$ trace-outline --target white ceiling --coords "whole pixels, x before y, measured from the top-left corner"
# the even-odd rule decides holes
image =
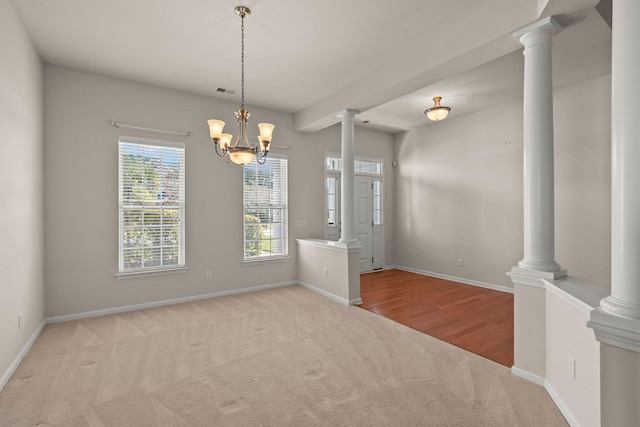
[[[338,122],[337,113],[347,108],[359,110],[358,122],[371,121],[367,126],[392,133],[427,125],[423,110],[431,106],[434,95],[443,96],[443,104],[452,107],[451,118],[476,109],[522,98],[523,59],[521,46],[510,34],[548,14],[555,16],[566,27],[553,38],[554,84],[560,86],[610,73],[611,29],[594,8],[598,0],[192,0],[12,0],[43,61],[234,101],[240,101],[240,20],[233,8],[242,3],[253,11],[245,21],[246,103],[294,114],[294,126],[300,131],[314,131]],[[216,93],[218,87],[234,90],[234,95]]]

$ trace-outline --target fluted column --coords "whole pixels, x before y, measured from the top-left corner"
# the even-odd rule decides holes
[[[541,276],[555,278],[567,275],[555,261],[554,211],[553,95],[551,51],[551,36],[561,28],[553,18],[546,18],[520,31],[516,35],[524,46],[524,91],[523,142],[524,164],[524,259],[517,265],[523,269],[546,273]]]
[[[347,109],[340,113],[342,129],[341,154],[342,163],[341,186],[341,218],[342,228],[339,242],[348,244],[357,242],[355,223],[355,209],[354,192],[355,178],[354,165],[355,153],[354,130],[354,119],[358,112],[354,110]]]

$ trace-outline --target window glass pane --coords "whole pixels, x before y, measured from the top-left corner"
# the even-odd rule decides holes
[[[336,157],[327,157],[327,170],[340,171],[341,169],[341,159]]]
[[[374,225],[382,225],[382,207],[381,202],[382,198],[381,194],[382,188],[381,181],[373,181],[373,198],[372,202],[373,208],[373,221]]]
[[[327,203],[329,211],[330,210],[334,210],[336,206],[335,205],[335,195],[329,195],[327,199]]]
[[[374,160],[367,160],[356,159],[354,162],[354,169],[355,173],[362,173],[382,175],[382,162]],[[342,160],[338,157],[330,157],[329,155],[326,159],[328,171],[342,171]]]
[[[179,250],[178,246],[164,246],[162,252],[162,260],[163,265],[177,265],[179,260]]]
[[[184,214],[184,144],[147,140],[136,138],[120,137],[119,144],[120,256],[120,271],[171,266],[184,266],[184,224],[182,220]]]
[[[243,166],[244,198],[244,205],[245,219],[244,223],[245,259],[274,257],[288,255],[287,241],[287,212],[288,208],[287,179],[287,162],[286,158],[269,157],[262,166],[255,161]]]
[[[329,177],[331,178],[327,178],[327,190],[328,194],[335,194],[336,192],[336,180],[337,179]]]

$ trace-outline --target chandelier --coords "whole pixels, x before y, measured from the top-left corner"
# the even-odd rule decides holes
[[[434,106],[424,111],[424,113],[430,120],[435,121],[439,121],[445,119],[448,115],[451,109],[450,107],[440,105],[441,98],[443,97],[437,96],[433,98]]]
[[[235,111],[238,127],[238,132],[237,139],[232,143],[233,135],[226,133],[222,133],[225,123],[224,121],[214,119],[208,120],[211,140],[215,147],[216,153],[228,163],[230,160],[235,163],[241,165],[251,163],[255,158],[259,164],[264,164],[269,151],[274,125],[269,123],[258,123],[260,134],[258,137],[258,143],[254,144],[249,143],[247,132],[247,126],[250,113],[245,107],[244,103],[245,95],[244,72],[244,19],[251,14],[250,8],[243,6],[237,6],[234,10],[237,15],[241,17],[241,104],[240,109]]]

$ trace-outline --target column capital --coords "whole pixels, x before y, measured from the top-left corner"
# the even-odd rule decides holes
[[[513,33],[512,36],[520,41],[526,47],[532,40],[537,39],[541,36],[549,40],[552,35],[560,31],[563,27],[558,23],[556,19],[551,16],[535,22]]]
[[[356,117],[356,116],[360,114],[360,111],[351,109],[346,109],[342,111],[337,115],[337,116],[341,118],[343,120],[352,119]]]

